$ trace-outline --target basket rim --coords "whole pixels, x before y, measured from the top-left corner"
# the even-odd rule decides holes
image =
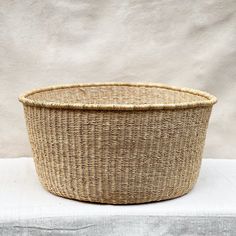
[[[89,83],[67,84],[62,85],[50,86],[46,87],[32,90],[23,94],[18,97],[19,101],[25,105],[39,107],[51,108],[66,109],[75,109],[98,110],[153,110],[186,108],[203,107],[210,106],[214,105],[217,101],[216,97],[206,92],[194,89],[183,87],[177,87],[164,84],[160,83],[127,83],[117,82],[115,83],[108,82],[104,83]],[[57,90],[69,88],[82,87],[80,88],[87,87],[98,87],[101,86],[120,86],[143,87],[153,87],[182,92],[187,93],[205,98],[205,101],[184,102],[180,103],[176,103],[164,104],[160,103],[152,104],[93,104],[71,103],[52,102],[40,101],[36,101],[27,97],[29,96],[38,93],[53,90]]]

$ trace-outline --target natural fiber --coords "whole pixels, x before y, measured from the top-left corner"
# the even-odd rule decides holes
[[[204,92],[188,89],[180,89],[158,84],[119,84],[86,84],[52,87],[33,91],[20,97],[20,101],[24,104],[24,108],[27,126],[37,172],[41,183],[49,191],[60,196],[83,201],[117,204],[130,204],[164,200],[184,195],[192,189],[198,177],[208,122],[213,104],[216,102],[216,98]]]

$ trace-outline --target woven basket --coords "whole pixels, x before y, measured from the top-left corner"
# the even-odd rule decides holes
[[[115,204],[131,204],[158,201],[178,197],[187,193],[192,189],[198,177],[208,122],[213,105],[216,101],[215,97],[207,93],[189,89],[181,89],[159,84],[126,84],[122,83],[112,84],[86,84],[59,86],[46,88],[32,91],[23,95],[19,99],[24,105],[25,116],[36,169],[40,181],[45,188],[52,193],[63,197],[85,201]]]

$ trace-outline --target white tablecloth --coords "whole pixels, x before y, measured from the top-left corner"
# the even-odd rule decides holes
[[[10,159],[0,159],[0,235],[88,235],[102,236],[111,235],[123,236],[124,235],[197,235],[236,235],[236,160],[219,160],[207,159],[203,161],[199,179],[194,189],[188,194],[180,198],[161,202],[145,204],[121,206],[86,203],[62,198],[53,195],[44,190],[41,186],[37,178],[34,167],[33,162],[31,158],[14,158]]]

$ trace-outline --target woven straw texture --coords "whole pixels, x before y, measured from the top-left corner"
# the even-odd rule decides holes
[[[20,101],[24,104],[25,117],[37,173],[43,186],[50,192],[63,197],[85,201],[115,204],[131,204],[157,201],[174,198],[188,193],[193,187],[197,179],[199,173],[203,148],[209,119],[213,105],[216,101],[215,97],[206,93],[189,89],[180,89],[157,84],[82,84],[69,86],[60,86],[32,91],[20,97]]]

